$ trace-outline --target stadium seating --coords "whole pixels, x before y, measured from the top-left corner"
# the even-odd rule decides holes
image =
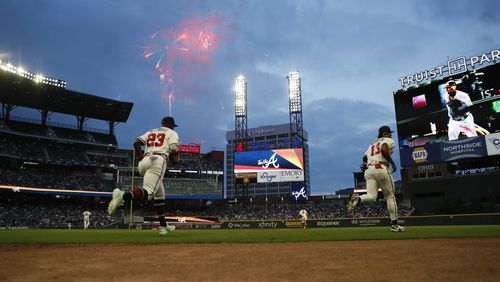
[[[113,224],[122,221],[124,215],[122,211],[110,217],[106,211],[106,203],[96,203],[92,198],[80,197],[64,199],[41,195],[23,194],[15,194],[3,192],[0,195],[0,228],[79,228],[83,228],[83,217],[82,213],[87,210],[91,212],[90,221],[90,227],[91,229],[108,227]]]

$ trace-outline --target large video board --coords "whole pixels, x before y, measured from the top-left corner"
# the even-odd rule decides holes
[[[235,174],[242,174],[257,173],[257,182],[261,183],[278,182],[287,182],[304,181],[304,171],[303,148],[298,148],[296,149],[284,149],[260,151],[236,152],[234,162],[234,170]]]
[[[396,92],[394,96],[399,144],[401,149],[410,148],[448,141],[460,140],[480,136],[485,136],[500,131],[500,63],[482,68],[468,71],[422,85]]]

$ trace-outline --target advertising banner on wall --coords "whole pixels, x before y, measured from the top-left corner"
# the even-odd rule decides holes
[[[401,165],[404,167],[409,167],[441,162],[463,159],[483,157],[489,155],[500,154],[500,133],[497,133],[484,136],[471,137],[452,141],[443,141],[439,143],[433,143],[415,147],[409,147],[401,148],[400,152],[401,156]]]
[[[400,152],[401,156],[401,164],[403,167],[407,167],[426,164],[439,162],[443,160],[441,160],[440,144],[428,144],[423,146],[411,147],[401,148]]]
[[[302,170],[288,170],[284,171],[277,171],[261,172],[257,172],[257,182],[259,183],[263,183],[286,182],[293,182],[304,181],[304,174]]]
[[[451,141],[445,141],[441,143],[441,156],[444,161],[448,161],[460,159],[471,158],[482,157],[487,155],[486,148],[485,139],[483,135],[478,137],[462,139]]]
[[[500,132],[498,133],[490,134],[485,136],[486,143],[487,153],[488,156],[500,154]]]

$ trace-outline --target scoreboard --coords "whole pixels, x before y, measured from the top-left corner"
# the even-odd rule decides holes
[[[489,150],[495,142],[500,128],[500,62],[486,67],[471,70],[447,77],[397,91],[394,95],[398,137],[402,166],[406,167],[416,165],[491,155],[497,153]],[[451,112],[444,99],[447,94],[446,87],[451,80],[455,83],[457,89],[469,95],[472,105],[466,109],[473,120],[475,136],[467,136],[465,128],[460,128],[461,131],[457,139],[449,140]]]

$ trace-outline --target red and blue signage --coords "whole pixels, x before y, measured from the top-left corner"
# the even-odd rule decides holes
[[[304,170],[303,149],[299,148],[297,149],[283,149],[263,151],[237,152],[235,153],[234,166],[234,173],[247,173],[269,171],[299,170]]]

